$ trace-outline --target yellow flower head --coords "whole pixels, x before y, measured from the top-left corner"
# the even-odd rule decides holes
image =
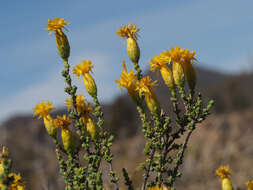
[[[246,187],[247,185],[248,190],[253,190],[253,180],[248,181],[246,183]]]
[[[83,112],[87,111],[87,107],[85,103],[84,95],[80,94],[81,95],[76,95],[76,101],[77,111],[82,113]],[[71,96],[70,98],[67,98],[65,102],[66,106],[69,108],[73,108],[73,104]]]
[[[73,70],[73,73],[77,75],[78,79],[80,76],[81,75],[83,75],[90,72],[93,67],[92,62],[89,60],[84,60],[82,61],[81,62],[81,63],[76,65]]]
[[[49,111],[53,110],[55,109],[49,101],[44,101],[46,102],[41,102],[36,105],[33,109],[34,109],[34,114],[35,116],[38,115],[40,116],[38,118],[40,119],[42,117],[47,117],[49,115]]]
[[[149,64],[150,65],[150,69],[152,72],[156,70],[160,70],[162,67],[166,66],[166,62],[167,63],[165,59],[161,59],[158,55],[155,55],[151,60]]]
[[[56,18],[52,20],[48,19],[48,22],[47,27],[46,25],[48,31],[53,31],[57,32],[62,33],[62,28],[66,28],[64,26],[70,23],[68,21],[64,21],[64,19],[62,18]]]
[[[170,51],[164,51],[160,53],[160,59],[164,60],[165,62],[170,64],[171,62],[171,55]]]
[[[126,26],[124,26],[119,29],[116,33],[118,35],[123,38],[132,38],[136,40],[138,39],[138,33],[140,29],[137,28],[135,23],[134,25],[130,23]]]
[[[71,120],[65,115],[64,114],[61,118],[61,116],[57,116],[57,117],[54,121],[55,126],[63,128],[63,129],[68,127],[71,123]]]
[[[174,62],[182,63],[183,62],[184,50],[184,49],[179,46],[175,46],[175,48],[172,46],[170,50],[171,61],[172,60]]]
[[[125,69],[121,71],[121,73],[120,80],[115,80],[116,83],[118,83],[118,87],[122,90],[123,89],[120,87],[124,87],[129,90],[130,90],[134,89],[135,91],[136,86],[135,88],[135,83],[137,79],[135,75],[134,76],[134,71],[132,68],[128,73],[127,70],[126,65],[124,60],[122,63],[123,68]]]
[[[145,76],[147,77],[143,77],[140,81],[138,81],[136,85],[137,85],[137,89],[139,93],[140,97],[142,93],[147,94],[151,94],[152,92],[152,91],[157,84],[156,85],[157,81],[151,82],[151,80],[150,76]]]
[[[196,60],[195,56],[194,58],[195,54],[195,50],[191,51],[191,52],[187,49],[185,49],[183,55],[184,63],[191,63],[191,62]]]
[[[7,177],[12,179],[12,182],[9,187],[10,187],[11,190],[21,190],[25,189],[25,186],[21,178],[20,174],[10,173],[7,175],[9,176]]]
[[[225,166],[220,166],[216,171],[216,173],[220,178],[222,180],[229,177],[230,174],[231,176],[231,170],[229,166],[227,165]]]

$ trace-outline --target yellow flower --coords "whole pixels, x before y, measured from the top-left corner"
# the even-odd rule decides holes
[[[186,63],[190,62],[190,63],[197,60],[195,57],[194,58],[196,52],[194,51],[196,50],[191,51],[191,52],[187,49],[185,49],[183,55],[184,63]]]
[[[118,83],[118,87],[122,90],[122,87],[126,88],[128,91],[128,93],[133,100],[138,103],[139,102],[139,98],[138,94],[136,90],[136,84],[137,78],[134,74],[134,70],[132,68],[128,73],[125,62],[123,60],[122,65],[124,70],[121,71],[121,73],[120,80],[115,80],[116,83]]]
[[[54,121],[55,126],[63,128],[67,128],[71,123],[71,120],[65,115],[64,114],[61,118],[61,116],[57,116],[57,117]]]
[[[41,102],[36,105],[33,109],[34,109],[34,114],[35,116],[38,115],[40,116],[38,118],[40,119],[42,117],[47,117],[49,115],[49,111],[54,110],[55,110],[55,109],[49,101],[44,101],[46,102]]]
[[[56,38],[56,42],[59,54],[65,62],[66,61],[67,61],[70,54],[70,46],[66,35],[63,33],[62,28],[66,29],[64,28],[65,25],[69,24],[69,22],[64,20],[63,18],[56,18],[52,20],[48,19],[47,30],[52,31],[54,31]],[[51,32],[50,33],[51,35]]]
[[[8,174],[8,178],[12,179],[12,183],[9,185],[9,189],[12,190],[24,190],[25,188],[25,186],[23,182],[22,181],[20,174],[10,173]]]
[[[216,175],[218,175],[219,176],[221,180],[225,178],[228,178],[231,174],[231,170],[229,166],[227,165],[225,166],[220,166],[216,171]]]
[[[52,31],[58,31],[60,34],[62,31],[62,27],[63,29],[65,25],[70,24],[68,21],[64,21],[64,19],[62,18],[56,18],[52,20],[48,19],[47,30]]]
[[[162,59],[157,55],[156,55],[152,58],[151,59],[150,63],[149,61],[150,69],[152,72],[153,72],[157,70],[159,70],[163,67],[166,66],[166,60]]]
[[[171,61],[174,62],[182,63],[183,61],[183,59],[184,49],[179,46],[175,46],[175,48],[172,46],[170,50]]]
[[[183,87],[184,85],[185,79],[183,67],[179,62],[173,62],[173,66],[172,64],[173,70],[173,78],[175,82],[175,84],[179,87]]]
[[[77,111],[81,113],[85,112],[86,110],[87,112],[87,107],[85,103],[84,95],[80,94],[81,95],[76,95],[76,101]],[[73,104],[71,96],[69,99],[68,97],[65,101],[66,106],[69,108],[73,108]]]
[[[170,64],[172,60],[171,57],[170,51],[164,51],[160,53],[160,59],[164,60],[166,63]]]
[[[145,100],[148,107],[148,108],[152,114],[159,114],[160,110],[160,106],[156,96],[154,92],[154,88],[157,82],[158,81],[151,82],[151,78],[149,76],[145,76],[147,77],[143,77],[139,82],[138,80],[136,84],[137,88],[136,89],[138,90],[140,98],[141,97],[143,93],[145,96]]]
[[[71,120],[65,115],[61,116],[63,117],[57,116],[57,117],[54,121],[54,122],[56,126],[61,128],[62,129],[61,133],[62,141],[64,148],[68,154],[72,154],[75,150],[75,145],[76,145],[75,141],[76,141],[75,137],[72,132],[68,127],[71,123]]]
[[[152,58],[149,64],[150,65],[150,69],[153,73],[156,70],[160,70],[161,75],[165,83],[170,89],[172,91],[174,91],[175,86],[172,72],[168,67],[166,63],[168,62],[164,59],[161,59],[158,55],[154,56],[154,58]]]
[[[138,33],[140,29],[137,28],[135,23],[134,25],[130,23],[126,26],[124,26],[119,29],[116,33],[118,35],[123,38],[132,38],[136,40],[138,39]]]
[[[96,84],[94,80],[90,74],[89,73],[93,67],[92,62],[89,60],[83,60],[81,63],[81,64],[76,65],[74,69],[73,68],[73,73],[79,78],[81,74],[83,77],[83,82],[86,89],[89,94],[93,97],[97,96],[97,89]]]
[[[87,118],[87,120],[86,127],[87,131],[90,135],[95,142],[97,137],[98,132],[97,127],[93,120],[89,115]]]
[[[72,132],[69,128],[62,128],[62,129],[61,133],[62,141],[64,148],[68,154],[70,154],[74,153],[76,145],[76,141],[75,137]]]
[[[145,76],[147,77],[143,77],[140,81],[137,81],[137,89],[139,93],[139,95],[140,97],[143,92],[146,96],[146,94],[151,94],[152,92],[152,91],[157,84],[156,85],[157,81],[151,82],[151,80],[150,76]]]
[[[137,29],[136,25],[130,24],[127,25],[129,26],[124,26],[119,29],[116,33],[117,34],[121,37],[122,37],[127,39],[127,49],[128,55],[131,61],[136,65],[138,65],[138,63],[140,55],[140,50],[137,42],[139,29]]]
[[[82,63],[81,64],[77,64],[73,69],[73,73],[79,78],[81,74],[82,76],[85,75],[87,73],[92,72],[92,70],[93,66],[91,61],[89,60],[84,60],[80,62]]]
[[[230,180],[229,177],[231,174],[231,170],[229,166],[228,165],[226,166],[220,166],[216,171],[216,173],[220,178],[222,182],[222,190],[233,190],[233,188]]]
[[[248,181],[246,183],[246,187],[247,185],[248,190],[253,190],[253,180]]]
[[[44,124],[46,129],[48,133],[51,137],[56,138],[57,134],[57,129],[54,123],[54,119],[49,115],[46,117],[44,117]]]

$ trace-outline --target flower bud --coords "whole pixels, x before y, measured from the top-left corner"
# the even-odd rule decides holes
[[[130,59],[134,64],[138,64],[139,59],[140,55],[140,50],[137,42],[134,38],[130,37],[128,38],[127,39],[127,49],[128,55]]]
[[[60,31],[55,31],[56,38],[56,42],[58,50],[58,52],[62,59],[66,61],[68,60],[70,53],[70,46],[66,35],[61,31],[59,32]]]
[[[44,120],[44,124],[46,129],[48,133],[51,137],[56,138],[57,133],[57,129],[55,125],[54,126],[54,121],[50,115],[47,115],[49,116],[43,118]]]
[[[178,87],[183,87],[184,85],[184,72],[183,68],[181,64],[177,62],[173,62],[173,76],[175,83]]]
[[[167,66],[163,66],[162,68],[161,66],[160,72],[163,79],[165,83],[169,88],[172,92],[175,88],[175,85],[173,77],[173,73],[171,71]]]
[[[87,122],[86,125],[87,132],[88,132],[94,141],[96,141],[97,135],[97,131],[98,133],[97,128],[97,127],[92,118],[88,116]]]
[[[74,153],[75,149],[75,139],[76,141],[75,137],[71,131],[72,130],[70,130],[67,128],[62,128],[61,137],[62,137],[62,141],[64,148],[68,154],[70,154]]]
[[[194,68],[190,62],[186,62],[188,63],[184,63],[184,68],[186,79],[188,83],[190,90],[192,90],[192,92],[195,88],[197,81],[197,76]]]
[[[233,188],[231,182],[229,178],[224,178],[222,181],[222,190],[233,190]]]
[[[85,87],[87,91],[92,97],[96,97],[97,95],[97,87],[95,82],[91,75],[89,73],[85,73],[83,76],[83,82]]]
[[[152,114],[158,114],[159,116],[160,112],[160,105],[158,101],[156,96],[153,91],[150,93],[145,93],[145,100],[148,108]]]

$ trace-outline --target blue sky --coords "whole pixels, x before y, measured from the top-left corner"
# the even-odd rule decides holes
[[[90,59],[95,65],[94,71],[99,90],[100,100],[109,101],[122,92],[116,87],[114,80],[119,78],[121,67],[121,63],[124,58],[128,64],[128,69],[132,66],[127,56],[124,41],[115,35],[115,31],[121,26],[130,22],[136,24],[141,28],[139,44],[141,49],[141,68],[148,68],[147,62],[154,55],[173,46],[178,45],[196,51],[201,66],[222,72],[236,73],[249,70],[252,57],[253,45],[253,17],[252,10],[253,0],[209,0],[147,1],[141,0],[116,1],[63,0],[45,1],[25,0],[1,1],[0,14],[1,21],[0,50],[1,63],[0,78],[1,83],[0,104],[0,121],[17,113],[31,113],[34,106],[37,102],[48,99],[58,106],[62,105],[66,96],[63,92],[64,84],[60,74],[63,64],[57,53],[54,35],[49,36],[45,28],[48,18],[62,17],[70,22],[67,33],[71,46],[71,55],[70,62],[72,66],[79,63],[83,59]],[[85,93],[81,81],[73,80],[80,88],[79,93]]]

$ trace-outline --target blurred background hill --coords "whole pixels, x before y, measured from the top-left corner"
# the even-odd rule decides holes
[[[236,75],[228,74],[224,74],[201,68],[197,68],[198,81],[197,90],[207,99],[214,99],[216,103],[213,109],[213,114],[205,122],[200,125],[191,139],[182,169],[183,171],[183,176],[177,185],[179,190],[182,189],[194,190],[199,189],[219,189],[220,185],[218,179],[215,175],[215,169],[221,164],[229,164],[233,170],[232,181],[236,184],[238,189],[244,189],[244,182],[253,176],[252,166],[253,152],[252,142],[253,136],[253,90],[252,86],[253,82],[253,74],[249,72]],[[0,144],[4,144],[8,147],[14,162],[14,168],[24,176],[28,188],[37,190],[48,189],[50,190],[63,189],[63,181],[58,175],[58,166],[54,150],[54,145],[45,130],[42,121],[38,120],[31,115],[16,115],[2,122],[0,129]],[[129,168],[130,174],[136,185],[141,179],[141,173],[137,165],[145,158],[141,155],[144,142],[140,127],[140,121],[137,115],[135,106],[127,95],[121,95],[109,104],[105,104],[103,107],[105,114],[105,128],[116,135],[116,139],[113,148],[115,156],[115,166],[119,173],[122,166]],[[161,82],[160,76],[151,72],[152,78],[160,81],[159,86],[156,91],[159,98],[167,113],[171,113],[171,104],[169,100],[169,91]],[[59,110],[57,113],[62,113],[66,110]]]

